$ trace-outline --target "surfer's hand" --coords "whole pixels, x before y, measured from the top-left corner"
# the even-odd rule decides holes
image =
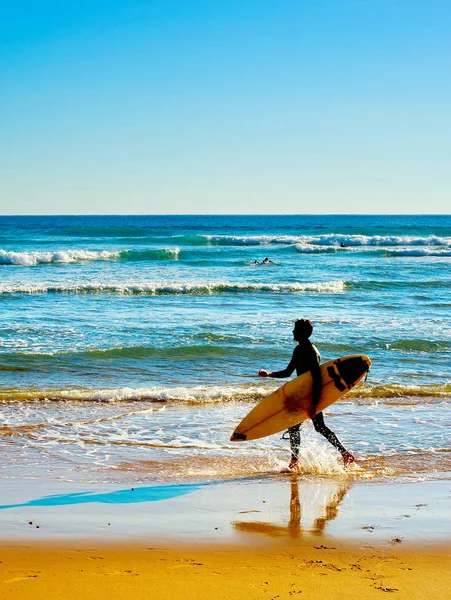
[[[261,377],[270,377],[270,373],[267,371],[263,369],[260,369],[258,372],[258,376]]]

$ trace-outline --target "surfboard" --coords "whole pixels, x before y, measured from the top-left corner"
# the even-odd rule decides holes
[[[287,382],[263,400],[246,415],[236,428],[231,437],[231,441],[247,441],[262,438],[285,430],[300,423],[308,418],[307,409],[311,406],[312,386],[312,373],[307,372]],[[328,362],[321,365],[322,389],[316,412],[317,414],[341,398],[355,386],[367,373],[371,365],[371,361],[366,355],[354,355],[340,358]]]

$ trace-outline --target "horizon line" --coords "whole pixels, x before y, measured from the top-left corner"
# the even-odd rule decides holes
[[[326,216],[389,216],[393,217],[406,216],[451,216],[451,213],[356,213],[341,213],[337,212],[325,213],[123,213],[119,212],[117,213],[53,213],[7,214],[0,214],[0,218],[5,217],[96,217],[119,216],[136,217],[140,216],[145,217],[169,217],[192,216],[205,217],[209,216],[214,217],[240,217],[289,216],[313,216],[317,217]]]

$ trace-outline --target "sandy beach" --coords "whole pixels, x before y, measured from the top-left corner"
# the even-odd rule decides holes
[[[127,598],[197,599],[206,595],[210,598],[266,598],[270,599],[298,597],[311,599],[321,597],[330,599],[381,598],[386,593],[394,593],[396,598],[410,600],[448,598],[451,585],[449,546],[403,550],[398,548],[347,547],[343,545],[303,544],[263,545],[243,547],[207,547],[201,544],[165,548],[149,546],[112,546],[70,543],[66,545],[15,545],[1,547],[0,590],[3,598],[32,599]]]
[[[2,506],[1,512],[0,589],[2,598],[127,598],[198,598],[207,594],[212,598],[331,598],[377,598],[386,593],[395,593],[397,598],[420,599],[446,598],[451,585],[449,527],[446,517],[450,491],[448,482],[389,484],[354,484],[342,479],[273,475],[204,485],[189,484],[144,486],[100,493],[84,492],[43,496],[26,502]]]

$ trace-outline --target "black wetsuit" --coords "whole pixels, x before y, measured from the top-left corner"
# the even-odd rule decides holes
[[[271,377],[278,378],[282,378],[289,377],[295,369],[298,376],[306,372],[311,371],[313,380],[312,397],[313,404],[316,406],[321,393],[321,388],[320,355],[318,349],[308,340],[307,340],[301,343],[294,349],[292,357],[287,367],[283,370],[271,373]],[[320,412],[312,420],[315,430],[322,435],[335,447],[343,454],[346,450],[337,437],[325,424],[322,412]],[[298,460],[300,444],[300,424],[289,428],[290,442],[292,460]]]

